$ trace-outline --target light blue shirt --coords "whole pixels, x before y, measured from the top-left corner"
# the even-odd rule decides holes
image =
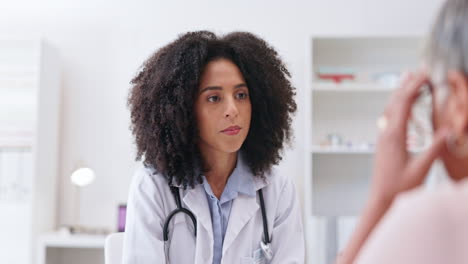
[[[211,188],[204,175],[203,177],[203,185],[209,205],[211,215],[214,243],[213,250],[214,254],[213,259],[213,264],[219,264],[221,261],[223,244],[228,224],[232,203],[235,198],[241,194],[255,197],[256,193],[253,179],[253,175],[245,162],[242,160],[241,155],[238,155],[236,166],[229,178],[221,196],[219,200],[217,198],[213,193]]]

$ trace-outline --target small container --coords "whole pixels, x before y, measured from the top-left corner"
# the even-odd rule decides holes
[[[120,204],[118,208],[118,232],[123,232],[125,231],[126,217],[126,204]]]

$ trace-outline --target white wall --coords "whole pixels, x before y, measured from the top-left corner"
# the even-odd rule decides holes
[[[135,152],[129,128],[129,115],[126,105],[129,82],[145,58],[156,49],[172,40],[179,34],[188,30],[207,29],[220,33],[225,33],[234,30],[245,30],[253,32],[263,37],[278,49],[293,74],[293,81],[298,89],[299,110],[294,125],[296,136],[293,150],[288,151],[284,161],[281,165],[281,170],[295,177],[298,186],[302,183],[304,158],[301,154],[301,143],[304,137],[302,125],[304,104],[308,98],[300,97],[306,80],[304,70],[306,49],[312,35],[411,35],[426,33],[442,0],[361,0],[261,1],[244,0],[234,1],[130,1],[122,2],[106,0],[58,1],[51,0],[35,1],[0,1],[0,34],[26,34],[33,33],[41,35],[60,51],[63,68],[63,94],[61,140],[61,156],[58,224],[76,224],[74,206],[74,191],[67,178],[80,159],[96,170],[97,182],[81,191],[81,223],[93,226],[106,226],[115,228],[117,204],[126,200],[128,188],[135,164],[133,160]]]

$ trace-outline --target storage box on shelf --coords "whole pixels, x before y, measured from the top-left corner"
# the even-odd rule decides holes
[[[307,68],[309,78],[308,91],[307,116],[306,133],[309,137],[306,142],[308,146],[307,151],[308,160],[305,171],[305,215],[307,238],[308,263],[332,263],[339,249],[343,247],[352,231],[368,194],[377,134],[376,121],[381,114],[392,91],[396,88],[401,71],[417,67],[422,49],[422,37],[318,37],[311,40],[307,53],[310,57]]]
[[[8,263],[29,264],[33,263],[37,236],[42,232],[51,231],[55,227],[56,181],[57,176],[58,148],[59,109],[60,89],[58,59],[56,52],[49,45],[37,38],[0,36],[0,234],[0,258],[2,263]]]

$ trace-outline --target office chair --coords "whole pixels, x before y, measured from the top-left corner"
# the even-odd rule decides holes
[[[107,236],[105,242],[105,264],[121,264],[122,262],[122,258],[123,242],[124,234],[125,233],[122,232],[118,233],[114,233]]]

